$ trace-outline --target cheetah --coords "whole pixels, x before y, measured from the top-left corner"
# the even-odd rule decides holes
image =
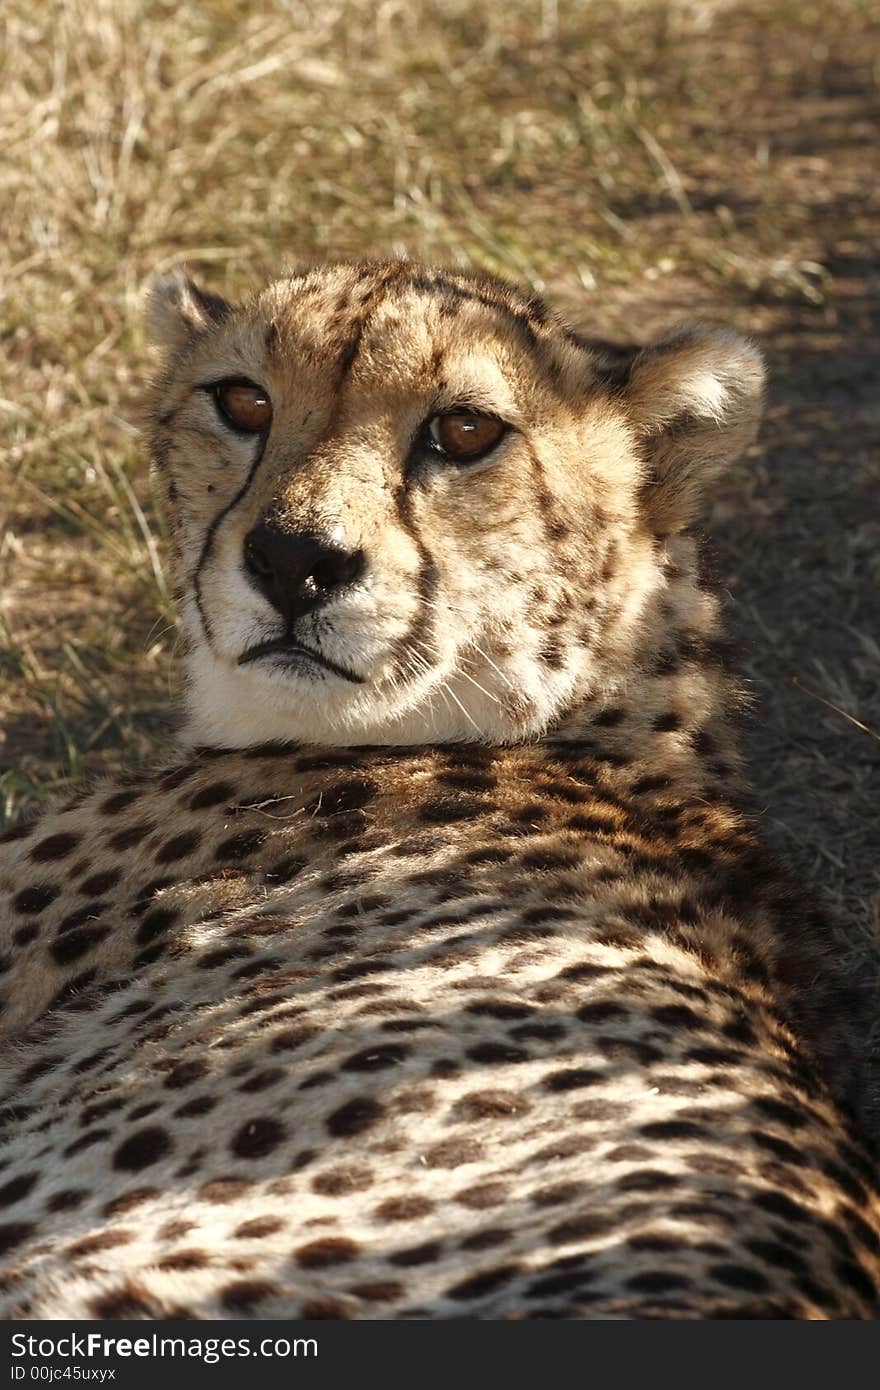
[[[820,916],[769,858],[749,806],[737,737],[742,703],[698,528],[714,478],[754,439],[764,374],[757,349],[728,331],[689,326],[636,353],[612,355],[576,334],[546,305],[490,278],[403,262],[334,264],[290,274],[235,306],[176,273],[154,284],[149,318],[164,361],[149,397],[150,445],[167,512],[187,674],[179,762],[98,785],[5,836],[0,854],[4,1141],[0,1157],[1,1312],[8,1318],[806,1318],[875,1318],[878,1310],[878,1193],[872,1155],[852,1119],[853,1011]]]

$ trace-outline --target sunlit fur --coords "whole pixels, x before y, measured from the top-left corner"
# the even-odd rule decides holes
[[[880,1232],[874,1162],[857,1135],[867,1001],[841,971],[826,921],[776,867],[743,803],[729,652],[694,530],[707,481],[752,437],[762,377],[755,351],[726,334],[689,329],[638,355],[602,358],[541,308],[500,285],[399,264],[328,269],[279,282],[236,311],[177,276],[156,286],[151,312],[167,358],[153,394],[153,446],[171,517],[189,660],[189,740],[199,744],[171,767],[125,774],[0,837],[0,1104],[4,1117],[0,1313],[8,1318],[876,1318]],[[464,471],[413,445],[438,410],[486,410],[510,425],[499,448]],[[302,623],[297,633],[360,678],[237,663],[282,622],[254,585]],[[242,377],[270,393],[274,414],[268,437],[228,431],[203,387]],[[301,617],[334,584],[281,529],[316,531],[367,562],[337,569],[336,599]],[[246,578],[244,536],[268,513],[285,563]]]

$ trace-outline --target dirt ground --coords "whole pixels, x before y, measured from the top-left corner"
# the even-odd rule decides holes
[[[754,704],[747,734],[757,792],[773,844],[834,906],[841,951],[871,988],[880,968],[877,794],[880,772],[880,21],[860,0],[669,5],[475,0],[473,4],[267,4],[262,15],[240,22],[235,6],[49,0],[35,9],[11,0],[0,45],[0,193],[9,208],[0,251],[0,720],[0,822],[31,810],[67,778],[162,753],[173,684],[173,625],[161,576],[162,541],[136,433],[138,388],[148,365],[137,305],[148,270],[187,258],[216,289],[232,292],[291,259],[379,252],[474,263],[548,291],[590,332],[636,342],[684,317],[704,316],[750,333],[768,355],[771,385],[762,440],[721,486],[709,522]]]

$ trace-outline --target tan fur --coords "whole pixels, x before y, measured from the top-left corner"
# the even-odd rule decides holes
[[[0,853],[5,961],[1,999],[8,1134],[0,1180],[7,1317],[876,1317],[880,1227],[872,1162],[850,1122],[852,1016],[820,920],[768,859],[743,800],[734,722],[739,699],[692,527],[706,485],[753,437],[762,383],[756,350],[725,332],[687,328],[621,366],[580,342],[548,310],[496,282],[399,263],[329,267],[276,281],[246,306],[227,306],[180,275],[155,287],[150,318],[167,354],[151,398],[152,444],[173,527],[175,572],[188,648],[187,761],[98,789],[9,836]],[[361,680],[302,663],[237,664],[247,645],[278,636],[280,618],[245,570],[244,537],[265,516],[284,531],[315,530],[367,558],[359,579],[297,622],[296,634]],[[458,407],[496,414],[512,427],[492,457],[460,469],[414,450],[426,418]],[[274,419],[266,441],[230,432],[202,387],[223,378],[247,378],[269,393]]]

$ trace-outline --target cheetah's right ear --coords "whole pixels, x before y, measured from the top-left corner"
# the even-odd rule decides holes
[[[223,298],[200,288],[180,267],[166,274],[156,274],[150,283],[146,303],[146,313],[149,336],[153,342],[169,354],[173,354],[185,348],[210,327],[224,319],[231,311],[231,305]]]
[[[705,496],[715,478],[753,442],[760,418],[763,398],[764,370],[761,354],[753,345],[735,333],[699,325],[686,327],[638,353],[629,364],[620,395],[640,439],[647,470],[642,490],[642,507],[656,531],[670,534],[690,525],[700,514]]]

